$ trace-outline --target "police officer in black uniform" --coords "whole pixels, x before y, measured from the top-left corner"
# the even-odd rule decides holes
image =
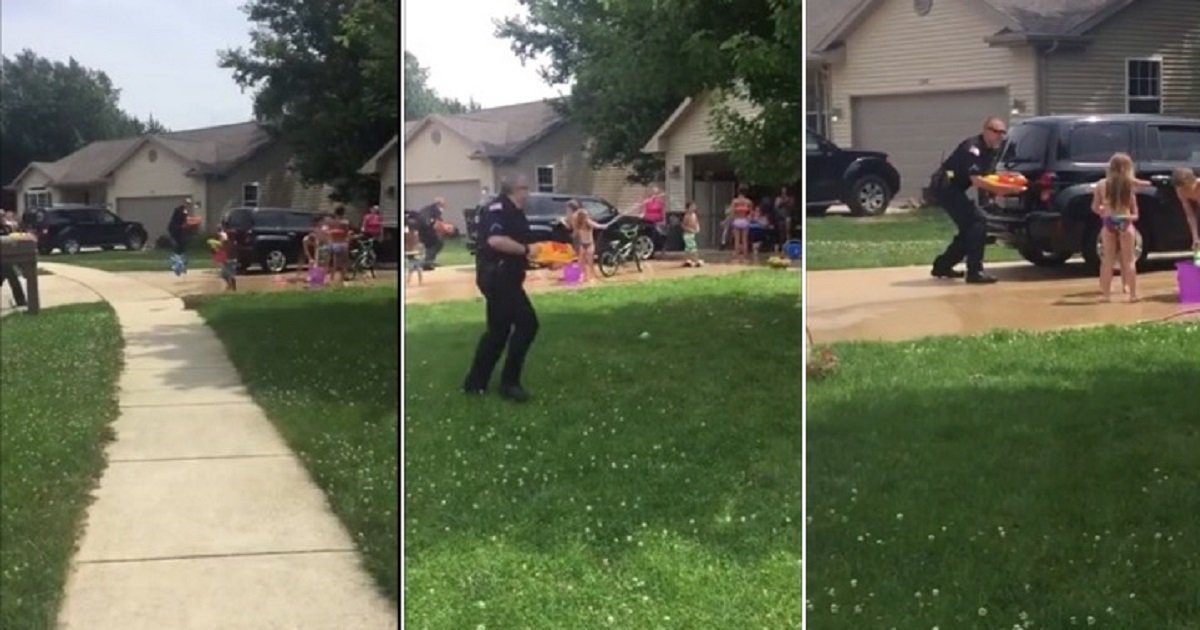
[[[965,274],[967,283],[987,284],[994,283],[997,279],[983,272],[983,260],[986,241],[986,225],[984,213],[966,194],[970,186],[997,195],[1013,194],[1014,189],[993,185],[982,178],[994,171],[996,153],[1007,134],[1005,122],[997,117],[989,117],[985,122],[981,134],[967,139],[960,144],[940,167],[931,186],[937,201],[958,227],[958,232],[943,254],[934,260],[931,275],[938,278],[962,278]],[[966,274],[953,268],[965,258],[967,265]]]
[[[500,395],[513,401],[524,402],[530,397],[521,385],[521,373],[526,356],[538,330],[538,320],[523,286],[530,249],[529,240],[529,227],[523,208],[529,189],[524,180],[519,178],[516,182],[504,182],[500,188],[500,194],[485,206],[479,217],[477,232],[476,273],[477,286],[485,298],[487,327],[478,344],[473,362],[463,386],[467,394],[483,394],[487,389],[493,370],[507,344],[508,350],[500,381]]]

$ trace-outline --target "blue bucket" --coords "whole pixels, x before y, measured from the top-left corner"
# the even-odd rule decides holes
[[[794,239],[787,242],[784,246],[784,253],[789,259],[794,261],[801,259],[803,246],[801,241],[797,239]]]

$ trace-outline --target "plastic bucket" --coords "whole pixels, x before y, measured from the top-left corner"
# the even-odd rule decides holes
[[[581,279],[581,269],[579,263],[571,263],[563,266],[562,282],[569,284],[573,284],[578,283]]]
[[[797,260],[801,258],[802,254],[802,241],[798,240],[789,240],[784,246],[784,252],[787,257],[792,260]]]
[[[1191,261],[1180,261],[1176,263],[1177,273],[1177,280],[1179,291],[1180,303],[1185,304],[1195,304],[1200,303],[1200,267]]]

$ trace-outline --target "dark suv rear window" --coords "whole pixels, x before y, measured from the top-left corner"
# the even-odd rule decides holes
[[[253,227],[253,220],[252,213],[248,210],[240,209],[230,211],[226,217],[225,222],[229,228],[243,230]]]
[[[1028,123],[1015,125],[1010,131],[1007,142],[1001,155],[1000,164],[1041,164],[1045,161],[1051,130],[1050,126],[1039,124]]]
[[[1086,163],[1107,163],[1114,154],[1119,152],[1132,153],[1133,138],[1131,125],[1124,123],[1086,123],[1073,126],[1060,140],[1058,158],[1062,160]]]
[[[1200,126],[1165,125],[1163,126],[1149,126],[1148,131],[1148,159],[1155,160],[1200,164]]]

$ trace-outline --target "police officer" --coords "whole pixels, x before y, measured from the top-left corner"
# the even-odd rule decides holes
[[[937,278],[962,278],[965,274],[967,283],[988,284],[996,282],[996,278],[983,272],[983,260],[986,241],[986,225],[984,213],[966,194],[970,186],[997,195],[1013,194],[1015,189],[994,185],[983,179],[993,171],[997,151],[1007,134],[1005,122],[994,115],[985,121],[981,134],[967,139],[958,146],[940,167],[932,186],[937,201],[958,227],[958,232],[943,254],[934,260],[931,275]],[[953,268],[965,258],[967,265],[966,274]]]
[[[487,328],[479,341],[472,365],[463,385],[466,394],[483,394],[487,389],[494,368],[507,343],[508,353],[502,370],[499,393],[502,397],[519,402],[528,401],[529,395],[521,385],[521,374],[525,358],[538,330],[538,320],[523,286],[530,249],[529,240],[529,226],[523,210],[529,188],[523,179],[519,178],[514,182],[502,182],[498,196],[486,205],[478,221],[478,242],[476,256],[476,283],[485,299]]]

